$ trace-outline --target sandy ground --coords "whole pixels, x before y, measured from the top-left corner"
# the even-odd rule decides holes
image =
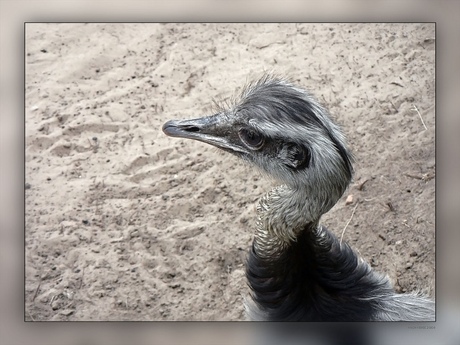
[[[323,219],[324,224],[347,241],[377,270],[389,275],[398,291],[426,290],[434,294],[435,270],[435,117],[434,24],[26,24],[26,133],[25,320],[244,320],[243,298],[248,292],[244,276],[245,253],[252,241],[256,201],[272,184],[231,156],[201,143],[169,138],[161,132],[161,125],[169,119],[194,117],[210,114],[213,99],[225,100],[266,69],[287,76],[316,95],[343,127],[356,158],[356,176],[347,193]],[[345,205],[346,196],[353,195],[353,204]]]

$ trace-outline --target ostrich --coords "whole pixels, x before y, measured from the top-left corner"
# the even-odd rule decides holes
[[[333,207],[348,187],[353,175],[352,158],[340,129],[331,119],[327,111],[306,91],[293,85],[289,80],[271,75],[264,75],[261,79],[248,85],[230,109],[221,109],[215,115],[189,120],[170,120],[163,125],[163,132],[169,136],[198,140],[233,154],[256,167],[281,183],[261,198],[257,206],[257,216],[255,236],[246,263],[246,276],[251,293],[245,307],[249,320],[286,321],[434,321],[434,302],[418,294],[397,294],[387,277],[376,272],[345,243],[341,243],[334,234],[320,223],[321,216]]]

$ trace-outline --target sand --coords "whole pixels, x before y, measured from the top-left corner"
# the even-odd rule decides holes
[[[267,71],[287,76],[310,91],[326,106],[345,132],[356,159],[354,181],[339,203],[322,218],[323,223],[350,244],[377,270],[388,275],[399,292],[422,290],[434,294],[435,270],[435,75],[434,24],[26,24],[25,154],[26,158],[25,213],[25,318],[29,320],[244,320],[243,299],[249,291],[244,276],[244,259],[253,238],[256,200],[274,184],[235,158],[205,144],[166,137],[160,128],[168,119],[197,117],[211,113],[213,99],[226,101],[249,81]],[[345,202],[352,194],[352,203]]]

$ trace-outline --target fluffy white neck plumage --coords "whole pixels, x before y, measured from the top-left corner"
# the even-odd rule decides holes
[[[266,258],[272,257],[281,254],[288,245],[296,240],[299,233],[307,228],[317,228],[322,213],[318,208],[318,202],[312,201],[307,189],[290,187],[286,185],[282,185],[276,187],[262,197],[257,206],[257,211],[256,234],[254,244],[257,254]]]

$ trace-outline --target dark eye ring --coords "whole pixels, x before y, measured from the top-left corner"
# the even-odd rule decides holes
[[[249,148],[253,150],[258,150],[262,148],[264,144],[265,141],[263,136],[259,133],[251,129],[243,128],[239,130],[239,136],[243,143]]]

